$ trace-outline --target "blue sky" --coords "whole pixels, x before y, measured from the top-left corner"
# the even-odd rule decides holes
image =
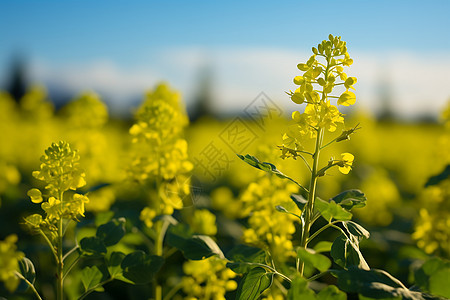
[[[191,77],[201,68],[203,57],[216,68],[216,76],[222,84],[233,80],[231,66],[238,69],[243,55],[254,56],[276,61],[285,57],[298,54],[297,62],[308,57],[311,48],[331,33],[342,36],[348,43],[351,54],[361,55],[369,65],[373,56],[376,62],[398,62],[398,58],[411,57],[402,63],[408,66],[417,62],[433,58],[430,68],[442,65],[438,60],[450,55],[450,1],[291,1],[287,2],[263,1],[231,1],[225,2],[203,1],[1,1],[0,7],[0,83],[5,82],[4,78],[14,52],[22,53],[31,65],[33,81],[58,82],[58,77],[77,82],[76,74],[70,74],[84,69],[92,73],[98,72],[98,77],[110,71],[116,74],[113,81],[132,77],[148,79],[148,88],[158,80],[167,80],[175,85],[189,98],[193,92]],[[63,82],[75,89],[107,89],[107,84],[99,78],[99,84],[93,84]],[[257,82],[271,82],[269,75],[265,74],[260,80],[253,78],[249,86],[255,85],[254,89],[256,94]],[[235,87],[235,92],[230,98],[249,97],[253,90],[239,96],[239,90],[245,89]],[[276,86],[268,87],[268,91],[293,88],[289,80],[284,87]],[[441,92],[435,108],[430,112],[436,112],[448,88]],[[134,87],[144,89],[145,79]],[[120,101],[124,102],[128,92],[122,92]],[[231,60],[230,53],[241,58]],[[248,73],[257,76],[259,69]],[[287,74],[291,76],[295,70],[289,70]],[[283,60],[282,66],[287,66],[287,61]],[[114,82],[112,89],[119,84]]]

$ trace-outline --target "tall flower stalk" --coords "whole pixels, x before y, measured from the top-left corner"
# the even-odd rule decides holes
[[[33,203],[41,204],[42,209],[46,212],[45,218],[39,214],[28,216],[25,220],[26,224],[42,236],[50,248],[57,264],[56,281],[56,295],[58,300],[64,299],[64,274],[63,270],[64,264],[64,246],[63,239],[66,228],[71,220],[77,221],[80,216],[84,217],[85,204],[90,200],[84,195],[73,192],[78,188],[82,187],[86,184],[84,171],[80,167],[79,162],[80,158],[78,152],[72,149],[67,142],[61,141],[62,142],[52,144],[41,158],[41,164],[39,170],[33,172],[33,177],[46,183],[44,194],[39,189],[35,188],[30,189],[27,193]]]

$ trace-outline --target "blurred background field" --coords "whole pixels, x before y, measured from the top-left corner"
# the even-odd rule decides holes
[[[0,4],[0,129],[2,136],[0,150],[0,241],[13,232],[19,236],[18,248],[32,257],[39,257],[38,238],[31,235],[21,225],[23,217],[40,210],[26,196],[26,191],[37,184],[30,174],[39,167],[39,157],[52,142],[66,140],[79,150],[89,188],[104,184],[109,185],[91,193],[85,222],[98,222],[112,211],[116,217],[124,216],[137,222],[145,201],[127,182],[127,171],[131,161],[131,128],[136,110],[147,92],[158,88],[176,89],[191,121],[183,133],[188,145],[189,160],[194,164],[190,186],[190,195],[176,215],[201,232],[215,236],[219,245],[227,249],[238,243],[255,241],[249,227],[250,210],[258,210],[255,188],[270,192],[271,185],[290,192],[291,187],[275,180],[269,183],[267,177],[241,162],[235,154],[251,154],[263,161],[270,161],[285,173],[307,184],[307,169],[301,161],[282,160],[278,148],[282,134],[290,123],[290,113],[296,108],[284,92],[292,89],[297,63],[308,59],[310,47],[333,33],[346,39],[355,64],[351,75],[359,77],[356,86],[357,104],[347,112],[346,127],[361,126],[348,142],[342,143],[323,155],[323,164],[331,156],[337,157],[344,151],[355,155],[354,170],[347,176],[331,173],[319,184],[319,195],[327,199],[346,189],[357,188],[365,192],[368,198],[367,207],[357,210],[355,216],[373,235],[361,245],[369,266],[386,270],[405,282],[409,282],[414,262],[431,255],[450,258],[449,182],[425,188],[428,178],[441,172],[450,161],[450,80],[450,46],[447,29],[450,25],[446,13],[450,8],[448,1],[433,1],[427,5],[416,1],[373,4],[350,1],[338,5],[333,2],[273,5],[266,2],[234,5],[195,3],[155,4],[93,3],[82,1],[68,3],[17,1]],[[46,279],[41,287],[51,289],[51,270],[43,260],[36,266]],[[130,237],[125,243],[129,249],[138,248],[143,239]],[[289,192],[271,197],[276,202],[267,204],[275,214],[274,204],[289,196]],[[168,273],[183,276],[182,272],[169,269]],[[140,295],[135,291],[128,291],[129,295]],[[109,289],[121,289],[120,284]]]

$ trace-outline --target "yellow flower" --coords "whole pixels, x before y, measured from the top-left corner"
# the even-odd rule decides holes
[[[348,174],[350,171],[354,160],[354,156],[352,154],[348,153],[342,153],[341,156],[341,161],[338,162],[338,168],[340,172],[344,174]]]
[[[41,203],[43,201],[42,194],[40,190],[35,188],[31,188],[27,193],[27,194],[30,198],[33,203]]]
[[[19,267],[18,263],[24,256],[23,252],[17,251],[16,241],[17,243],[17,235],[9,235],[4,241],[0,241],[0,281],[3,281],[6,288],[11,292],[15,291],[20,281],[18,277],[14,273],[18,271]]]
[[[187,299],[204,299],[208,298],[215,299],[221,299],[225,300],[225,292],[237,289],[237,283],[232,279],[237,276],[235,273],[226,267],[226,261],[215,257],[211,257],[206,259],[197,261],[189,261],[183,264],[183,270],[186,275],[182,279],[183,291],[188,295]]]
[[[149,207],[146,207],[141,211],[140,216],[140,220],[144,222],[147,227],[152,227],[153,225],[153,219],[156,215],[156,211],[153,209]]]
[[[62,214],[62,212],[61,201],[57,199],[54,197],[50,197],[47,202],[42,203],[41,205],[42,209],[46,212],[47,216],[48,219],[53,220],[57,220],[61,218]]]
[[[213,236],[217,233],[216,220],[216,216],[212,213],[209,211],[205,209],[197,209],[194,213],[191,226],[194,232],[201,234],[209,235]]]

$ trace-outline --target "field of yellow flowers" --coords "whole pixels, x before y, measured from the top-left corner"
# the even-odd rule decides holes
[[[421,299],[444,299],[449,297],[450,267],[450,183],[448,166],[450,162],[450,107],[443,107],[439,123],[404,122],[393,120],[378,120],[366,112],[351,111],[345,117],[345,127],[337,114],[328,126],[345,140],[323,148],[317,163],[331,167],[319,175],[320,183],[314,189],[322,199],[335,199],[334,207],[318,208],[325,219],[311,225],[311,238],[321,233],[321,240],[310,249],[303,242],[306,205],[300,205],[310,181],[310,167],[303,156],[312,154],[303,149],[314,148],[314,139],[305,142],[301,150],[288,130],[300,117],[283,111],[266,95],[260,94],[242,115],[218,120],[208,115],[190,123],[181,95],[170,84],[162,83],[146,92],[132,120],[110,119],[107,107],[96,93],[84,92],[56,111],[43,86],[33,86],[18,103],[6,93],[0,91],[0,131],[2,135],[0,156],[0,296],[9,299],[233,299]],[[359,266],[368,265],[357,270],[349,262],[354,254],[343,249],[343,264],[333,251],[339,233],[327,227],[337,227],[345,232],[360,231],[357,253]],[[335,195],[351,190],[363,192],[365,206],[350,212],[354,222],[347,218],[349,213]],[[357,286],[354,276],[370,276],[369,285],[360,290],[346,287],[345,280]],[[346,54],[338,40],[330,38],[338,53]],[[299,68],[308,79],[308,62]],[[271,167],[268,174],[254,168]],[[355,82],[341,77],[350,87]],[[305,102],[316,103],[312,94]],[[292,101],[303,103],[292,93]],[[298,181],[285,180],[287,174]],[[295,84],[304,85],[296,76]],[[325,211],[331,214],[327,224]],[[339,265],[346,271],[334,271]],[[315,219],[312,211],[306,218]],[[320,67],[311,67],[313,73]],[[298,270],[302,276],[293,275]]]

